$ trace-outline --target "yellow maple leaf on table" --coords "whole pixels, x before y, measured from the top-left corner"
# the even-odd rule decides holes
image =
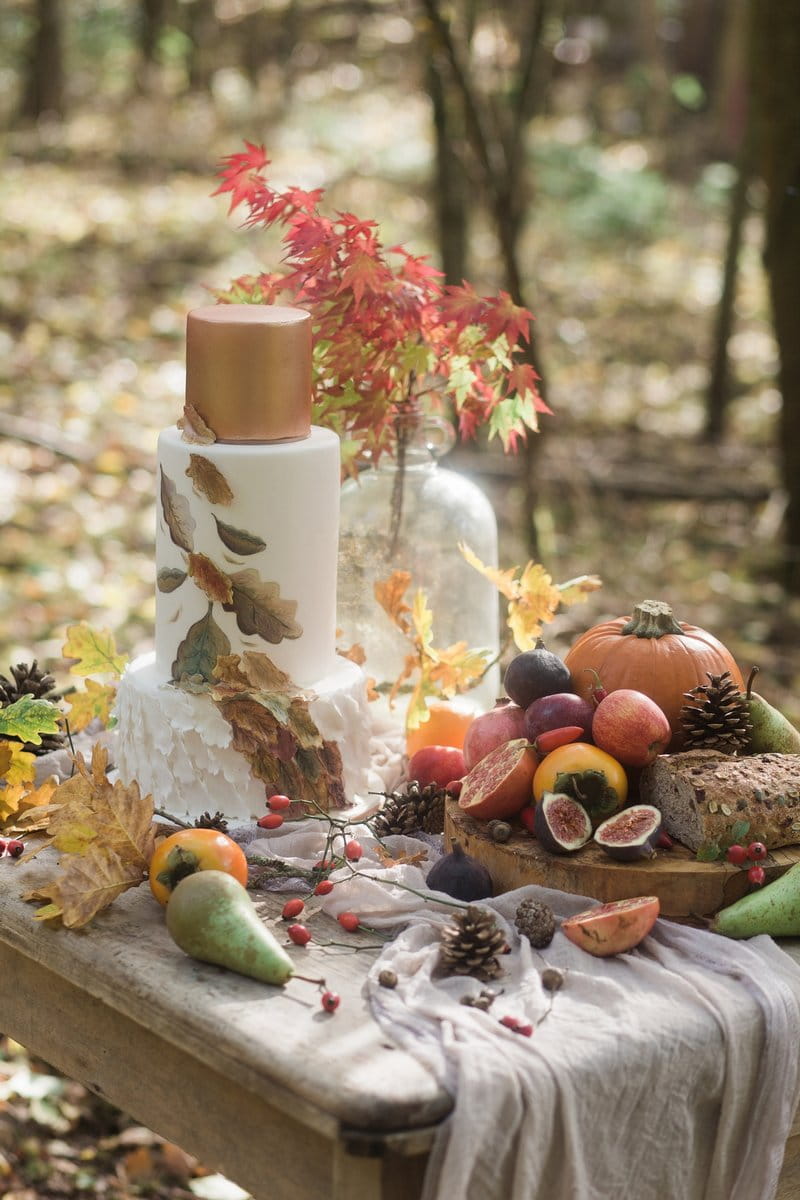
[[[36,755],[24,750],[21,743],[0,739],[0,826],[5,825],[20,809],[25,795],[30,791],[36,772]]]
[[[36,914],[37,919],[60,918],[66,928],[82,927],[124,891],[146,880],[150,860],[154,851],[153,804],[151,797],[141,795],[137,784],[124,785],[118,780],[112,784],[107,777],[108,753],[100,744],[95,743],[90,766],[79,753],[75,758],[76,774],[54,789],[50,801],[54,807],[46,827],[49,843],[65,855],[59,862],[60,875],[25,896],[26,900],[47,902]]]
[[[69,703],[68,721],[71,732],[79,732],[86,728],[93,720],[98,719],[107,727],[109,723],[113,704],[116,697],[116,687],[99,683],[92,679],[86,679],[85,690],[71,693],[66,697]]]
[[[530,561],[522,568],[516,567],[505,570],[484,565],[467,544],[461,543],[459,548],[465,560],[496,586],[508,602],[507,622],[517,649],[523,651],[535,648],[544,624],[551,622],[560,607],[574,604],[602,586],[600,578],[594,575],[584,575],[560,584],[554,584],[551,576],[542,565]]]
[[[58,776],[53,776],[38,787],[30,787],[24,784],[19,784],[0,789],[0,824],[4,825],[4,832],[12,834],[36,832],[45,829],[49,821],[49,806],[58,783]]]
[[[62,653],[65,658],[74,660],[70,668],[73,674],[87,676],[95,674],[121,676],[127,661],[127,656],[118,653],[113,634],[108,630],[95,630],[85,621],[67,627]]]

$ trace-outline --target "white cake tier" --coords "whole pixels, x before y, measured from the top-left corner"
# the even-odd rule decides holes
[[[252,776],[249,761],[232,746],[232,730],[208,695],[191,693],[167,683],[152,652],[135,660],[124,673],[117,696],[118,735],[115,762],[124,783],[136,780],[143,794],[152,794],[156,805],[178,816],[196,817],[207,811],[221,811],[235,823],[264,816],[266,795],[265,784]],[[324,739],[337,742],[342,757],[345,794],[349,801],[365,795],[369,788],[370,724],[364,674],[356,664],[337,656],[334,670],[314,683],[310,713]]]
[[[263,652],[299,686],[305,688],[338,669],[335,648],[340,469],[339,440],[333,432],[313,426],[309,437],[296,441],[260,444],[189,444],[175,426],[159,435],[158,450],[160,500],[156,544],[157,595],[156,618],[156,657],[162,678],[179,678],[184,674],[209,674],[217,653]]]

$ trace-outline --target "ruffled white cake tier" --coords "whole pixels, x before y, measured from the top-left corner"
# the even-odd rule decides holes
[[[208,695],[189,693],[169,683],[156,667],[155,654],[142,655],[128,667],[120,683],[117,698],[118,735],[115,759],[122,781],[136,780],[143,794],[152,794],[156,805],[177,816],[195,818],[203,813],[220,811],[233,821],[255,819],[265,814],[265,784],[252,776],[248,760],[232,746],[232,730]],[[349,802],[365,796],[369,788],[370,722],[364,674],[356,664],[341,658],[334,671],[314,683],[310,713],[324,739],[336,741],[342,756],[345,794]]]

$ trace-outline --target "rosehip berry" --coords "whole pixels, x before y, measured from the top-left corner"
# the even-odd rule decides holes
[[[333,884],[330,880],[324,879],[317,884],[314,890],[314,895],[328,895],[333,889]]]
[[[282,918],[285,920],[293,918],[299,915],[303,910],[305,906],[303,900],[299,898],[294,898],[287,901],[283,907],[282,914]]]
[[[312,936],[307,927],[302,924],[297,923],[290,926],[287,931],[288,935],[292,942],[300,946],[305,946],[310,941]]]
[[[515,1032],[526,1037],[532,1037],[534,1030],[534,1026],[528,1022],[524,1024],[518,1024]]]
[[[511,1030],[516,1032],[519,1027],[520,1023],[519,1019],[510,1015],[506,1015],[500,1019],[500,1024]]]
[[[24,852],[24,844],[21,840],[15,839],[6,840],[3,850],[4,853],[13,858],[19,857]]]
[[[327,1012],[332,1013],[336,1011],[340,1003],[340,996],[329,990],[323,993],[321,999],[321,1007]]]
[[[278,813],[270,812],[258,819],[257,824],[260,828],[272,830],[279,828],[284,822],[283,817]]]
[[[358,915],[353,912],[347,911],[338,915],[338,921],[343,928],[349,932],[355,932],[359,927],[360,923]]]
[[[351,839],[346,845],[345,850],[345,857],[350,861],[355,862],[359,861],[363,854],[363,849],[359,842]]]
[[[449,796],[455,799],[459,796],[462,788],[463,780],[459,779],[452,781],[446,785],[445,790]]]
[[[284,811],[289,808],[292,802],[288,796],[281,794],[277,794],[270,797],[267,801],[267,807],[273,812],[279,812]]]
[[[767,857],[767,850],[765,845],[761,842],[756,841],[751,843],[747,848],[746,854],[748,859],[752,861],[760,861]]]
[[[522,824],[531,834],[534,834],[535,805],[528,805],[520,812],[519,817]]]
[[[759,865],[755,864],[748,869],[748,879],[752,885],[759,887],[763,885],[766,877],[764,869]]]
[[[741,866],[748,857],[746,849],[741,844],[733,844],[728,849],[726,853],[727,860],[734,865]]]

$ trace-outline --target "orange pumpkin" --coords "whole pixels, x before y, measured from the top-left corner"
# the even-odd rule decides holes
[[[659,601],[647,600],[636,606],[632,615],[598,624],[577,639],[565,657],[565,662],[570,671],[574,691],[590,700],[597,683],[607,692],[629,687],[644,693],[656,702],[666,715],[674,734],[670,749],[676,750],[681,743],[680,711],[685,701],[685,693],[697,686],[708,682],[708,675],[728,671],[739,690],[744,692],[744,682],[733,656],[721,642],[705,630],[676,620],[669,605]]]

